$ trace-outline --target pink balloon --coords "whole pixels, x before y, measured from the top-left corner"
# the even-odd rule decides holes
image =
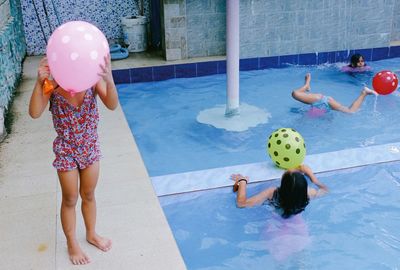
[[[109,46],[107,40],[102,32],[96,27],[88,22],[80,21],[70,21],[58,27],[52,34],[48,41],[46,53],[51,74],[58,84],[67,91],[74,93],[86,90],[96,84],[102,78],[97,74],[102,72],[100,64],[104,65],[104,57],[109,54]]]

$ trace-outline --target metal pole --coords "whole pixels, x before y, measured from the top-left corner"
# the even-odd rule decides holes
[[[239,51],[239,0],[226,0],[226,46],[227,68],[227,98],[225,116],[231,116],[239,114]]]

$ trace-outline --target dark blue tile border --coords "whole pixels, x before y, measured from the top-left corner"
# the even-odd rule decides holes
[[[112,74],[114,79],[115,84],[127,83],[131,83],[130,77],[131,78],[130,74],[130,70],[128,69],[124,69],[126,70],[112,70]]]
[[[223,61],[217,61],[217,66],[218,74],[225,74],[226,72],[226,62],[225,60]]]
[[[176,71],[175,77],[177,78],[181,78],[196,77],[197,75],[197,71],[196,73],[197,68],[196,67],[196,63],[190,63],[188,64],[179,64],[175,66],[175,73]]]
[[[393,46],[389,48],[389,58],[400,57],[400,46]]]
[[[357,53],[363,55],[365,61],[372,61],[372,49],[358,49],[354,50],[351,50],[347,62],[351,63],[350,62],[350,59],[352,55]]]
[[[208,62],[201,62],[197,63],[197,76],[205,76],[209,75],[218,74],[218,66],[217,61],[210,61]]]
[[[359,53],[363,55],[366,61],[373,61],[396,57],[400,57],[400,46],[392,46],[392,47],[346,50],[327,52],[301,54],[265,57],[260,57],[244,59],[240,59],[240,70],[254,70],[272,68],[282,68],[291,65],[310,65],[340,62],[349,62],[349,57],[355,53]],[[218,61],[213,61],[193,63],[160,66],[135,68],[119,70],[113,70],[112,73],[116,84],[125,83],[130,83],[156,81],[174,78],[184,78],[226,73],[226,60],[220,60]]]
[[[345,50],[347,51],[336,51],[335,54],[335,62],[347,62],[349,57],[349,51]]]
[[[282,55],[284,56],[279,56],[279,61],[280,67],[285,67],[289,65],[297,65],[298,63],[299,55]]]
[[[153,68],[151,67],[145,67],[141,68],[134,68],[130,69],[130,82],[133,83],[140,82],[144,82],[153,81]]]
[[[317,54],[315,53],[309,53],[307,54],[300,54],[298,60],[298,64],[301,65],[315,65],[317,62]]]
[[[157,66],[153,67],[153,79],[154,81],[158,81],[170,79],[175,78],[175,66],[173,65],[168,65],[164,66]]]
[[[384,47],[382,48],[376,48],[372,49],[372,61],[380,60],[388,58],[389,54],[389,49],[388,47]]]
[[[279,56],[274,56],[272,57],[261,57],[260,60],[259,65],[259,69],[274,68],[278,68],[279,66]]]
[[[329,53],[327,52],[320,52],[322,53],[318,53],[316,58],[317,58],[316,60],[318,65],[320,64],[329,63]]]
[[[256,70],[259,69],[259,58],[249,58],[247,59],[240,59],[239,67],[240,71]]]

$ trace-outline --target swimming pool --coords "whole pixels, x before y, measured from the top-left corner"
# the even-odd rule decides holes
[[[168,196],[159,198],[171,227],[188,269],[225,269],[389,269],[397,269],[400,265],[400,216],[400,162],[395,162],[343,170],[318,175],[319,179],[330,187],[330,193],[325,196],[312,200],[303,213],[289,219],[283,219],[268,205],[245,209],[236,208],[235,195],[230,188],[188,193],[178,196]],[[249,195],[267,187],[280,185],[278,181],[268,181],[261,184],[248,185]]]
[[[120,101],[130,127],[134,135],[150,176],[156,176],[264,161],[267,160],[266,148],[266,139],[273,130],[283,127],[292,127],[301,133],[305,140],[308,154],[315,154],[345,149],[399,142],[400,127],[396,115],[400,115],[400,97],[396,94],[376,97],[368,96],[358,114],[350,115],[333,112],[318,118],[309,117],[304,111],[305,106],[292,99],[291,91],[303,84],[305,72],[312,72],[312,91],[332,96],[343,104],[350,105],[358,95],[364,83],[370,86],[373,73],[351,75],[339,72],[337,65],[323,65],[310,67],[298,66],[281,69],[272,69],[240,72],[240,102],[259,107],[271,115],[266,124],[262,124],[243,132],[230,132],[197,122],[196,118],[199,112],[226,103],[226,74],[180,79],[146,83],[124,84],[118,86]],[[369,63],[376,71],[386,69],[396,70],[400,63],[399,58]]]
[[[400,266],[400,261],[396,257],[400,248],[399,235],[395,229],[400,226],[399,220],[393,213],[398,212],[399,163],[389,163],[400,159],[400,129],[396,115],[400,115],[400,98],[398,92],[387,96],[368,96],[358,113],[351,115],[334,112],[315,118],[306,113],[307,106],[299,103],[291,98],[291,91],[302,85],[307,71],[312,74],[312,91],[332,96],[345,105],[350,105],[357,96],[364,84],[370,86],[373,73],[351,75],[339,72],[339,65],[293,66],[288,68],[241,72],[241,102],[259,107],[270,115],[268,122],[242,132],[232,132],[199,123],[195,119],[201,111],[225,104],[226,75],[218,75],[118,86],[121,104],[140,151],[188,269],[293,269],[338,269],[338,262],[343,262],[345,267],[355,266],[359,269],[385,269]],[[333,190],[330,194],[311,203],[304,214],[283,221],[268,205],[250,209],[237,209],[229,178],[230,173],[239,172],[249,176],[258,183],[251,184],[250,193],[270,185],[277,185],[277,181],[263,181],[269,179],[278,179],[283,172],[272,165],[266,153],[266,140],[271,132],[280,127],[292,127],[299,131],[305,139],[307,150],[306,161],[318,175]],[[384,69],[396,71],[400,63],[400,58],[368,63],[377,71]],[[194,190],[206,191],[185,193]]]

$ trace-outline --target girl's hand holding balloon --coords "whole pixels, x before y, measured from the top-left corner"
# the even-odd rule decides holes
[[[52,82],[48,79],[50,76],[50,72],[48,64],[47,59],[45,56],[40,62],[39,64],[38,73],[38,81],[40,85],[42,85],[43,94],[47,95],[52,93],[51,92],[54,90],[54,86]]]
[[[101,72],[97,74],[107,83],[114,83],[112,74],[111,61],[110,54],[106,54],[108,55],[104,56],[104,65],[102,64],[99,65],[101,70]]]
[[[38,69],[38,78],[37,78],[40,84],[43,84],[46,78],[47,79],[50,75],[50,70],[48,65],[47,58],[45,57],[40,61]]]

